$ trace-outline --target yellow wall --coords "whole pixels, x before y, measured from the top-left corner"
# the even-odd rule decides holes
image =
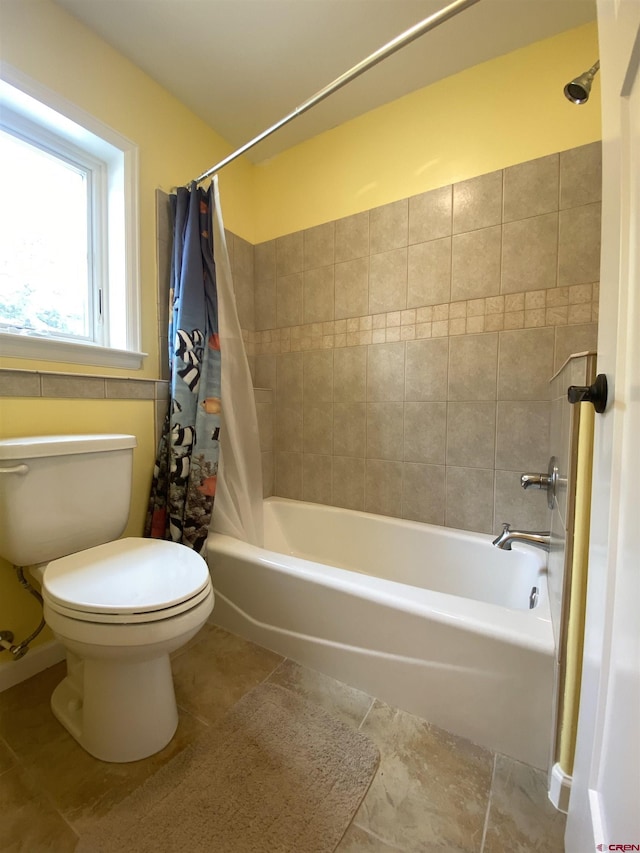
[[[592,65],[598,55],[597,28],[593,22],[477,66],[401,98],[294,147],[256,168],[256,243],[498,169],[600,139],[600,90],[597,76],[589,103],[579,106],[571,105],[563,95],[564,84]]]
[[[30,0],[26,2],[3,3],[0,18],[0,54],[2,60],[93,115],[139,146],[140,261],[142,305],[142,348],[149,356],[142,371],[135,371],[136,376],[158,377],[156,292],[155,189],[169,191],[172,187],[187,183],[231,150],[227,142],[164,89],[74,18],[47,0]],[[226,227],[247,239],[253,237],[253,168],[247,161],[239,161],[226,169],[220,179]],[[2,359],[0,366],[70,370],[69,365],[46,364],[20,359]],[[131,371],[74,366],[72,372],[126,375]]]
[[[146,400],[100,400],[89,403],[81,400],[57,400],[38,398],[2,398],[0,412],[0,437],[23,435],[54,434],[73,432],[80,433],[128,433],[136,436],[138,443],[134,456],[132,506],[128,525],[124,535],[142,535],[154,459],[154,402]],[[0,559],[0,630],[13,630],[17,642],[22,640],[34,630],[40,618],[41,609],[35,600],[20,587],[9,564]],[[39,507],[35,505],[33,509],[32,525],[33,535],[37,535]],[[34,647],[51,638],[48,628],[34,642]],[[0,665],[10,660],[8,652],[1,652]]]

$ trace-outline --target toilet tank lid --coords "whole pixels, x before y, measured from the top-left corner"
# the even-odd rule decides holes
[[[137,447],[136,436],[124,434],[85,434],[83,435],[61,435],[22,437],[9,438],[0,440],[0,461],[4,461],[85,453],[102,452]]]

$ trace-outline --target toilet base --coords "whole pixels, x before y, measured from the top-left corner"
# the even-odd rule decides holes
[[[67,675],[54,691],[51,698],[52,711],[58,720],[86,751],[102,761],[119,763],[140,760],[160,751],[170,742],[177,728],[178,718],[169,654],[143,660],[83,659],[68,650],[67,655]]]

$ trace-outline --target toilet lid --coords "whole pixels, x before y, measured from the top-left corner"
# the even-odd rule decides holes
[[[190,548],[177,543],[153,539],[129,538],[100,545],[50,562],[44,572],[43,595],[48,604],[81,613],[110,615],[145,614],[168,610],[206,592],[210,584],[209,569],[204,559]]]

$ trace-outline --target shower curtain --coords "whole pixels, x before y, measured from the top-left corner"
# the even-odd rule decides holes
[[[203,555],[214,506],[224,519],[230,520],[225,531],[262,545],[261,499],[258,518],[246,516],[259,510],[254,494],[262,491],[260,455],[251,381],[239,327],[216,179],[207,191],[197,187],[181,188],[170,198],[175,220],[171,277],[169,339],[170,400],[158,449],[144,535],[172,540],[189,546]],[[228,447],[228,461],[225,486],[221,489],[222,447]],[[234,417],[235,396],[246,424]],[[224,436],[224,432],[238,429],[239,437]],[[230,409],[225,418],[222,411],[226,405]]]

